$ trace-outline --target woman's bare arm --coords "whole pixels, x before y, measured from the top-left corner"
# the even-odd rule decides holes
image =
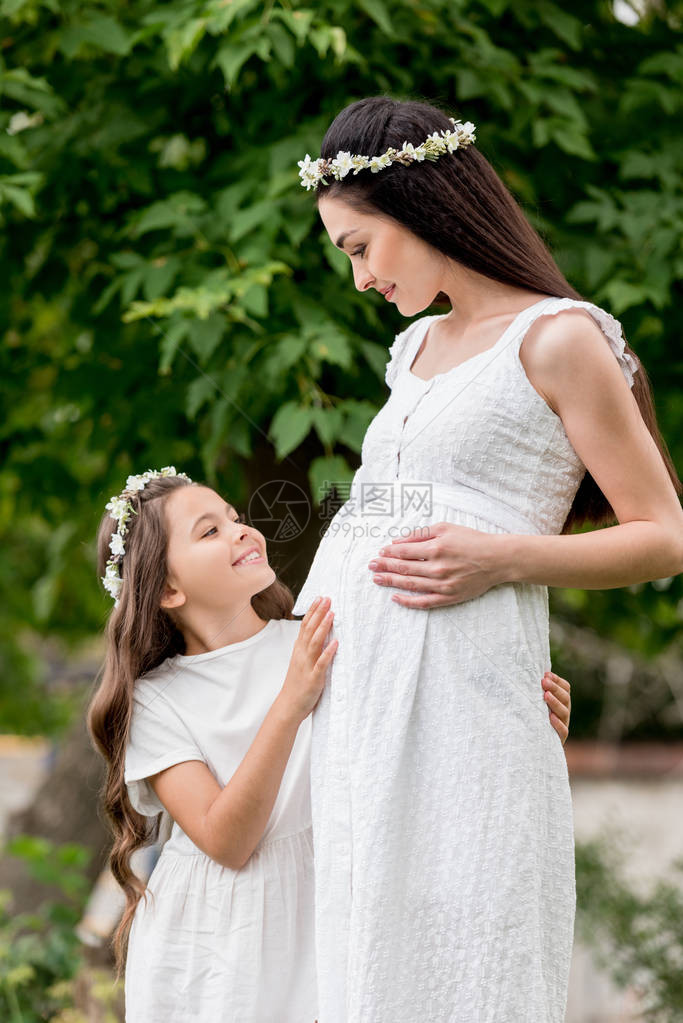
[[[672,576],[683,572],[683,510],[658,450],[616,360],[599,328],[589,315],[573,309],[555,317],[543,317],[529,331],[520,355],[532,385],[559,416],[572,446],[614,509],[619,525],[568,535],[491,534],[440,522],[412,537],[392,542],[373,562],[376,583],[399,588],[393,599],[407,607],[430,608],[475,598],[496,584],[514,582],[589,589],[607,589]]]
[[[574,535],[506,537],[504,581],[536,582],[551,586],[590,588],[611,588],[676,575],[683,571],[683,510],[658,450],[612,352],[589,314],[574,310],[571,315],[548,319],[542,335],[530,332],[520,355],[533,382],[560,417],[570,442],[615,511],[619,525]]]

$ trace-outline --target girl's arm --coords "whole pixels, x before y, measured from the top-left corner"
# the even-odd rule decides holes
[[[590,589],[612,588],[676,575],[683,572],[683,509],[662,459],[617,362],[595,322],[576,309],[551,318],[541,334],[530,329],[521,357],[535,388],[560,417],[571,444],[613,508],[620,525],[570,535],[525,535],[491,534],[442,522],[412,538],[393,541],[372,564],[376,582],[400,589],[393,599],[405,606],[423,608],[442,606],[474,598],[497,584],[515,582]]]
[[[199,761],[190,761],[174,765],[148,778],[155,793],[173,818],[196,846],[221,865],[237,871],[245,865],[262,836],[272,811],[300,724],[315,707],[324,686],[326,670],[336,652],[337,640],[322,648],[332,623],[333,613],[328,611],[330,601],[324,600],[311,607],[302,621],[284,684],[241,763],[225,787],[221,787],[207,765]]]

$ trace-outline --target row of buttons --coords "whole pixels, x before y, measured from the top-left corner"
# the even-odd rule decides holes
[[[401,445],[407,421],[417,408],[422,400],[430,391],[434,382],[435,378],[432,378],[427,387],[421,391],[411,410],[404,416],[396,456],[396,467],[395,478],[399,479],[400,463],[400,457]]]

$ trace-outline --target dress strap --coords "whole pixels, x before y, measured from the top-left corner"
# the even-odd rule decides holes
[[[621,323],[605,310],[591,302],[566,298],[550,298],[539,302],[525,311],[531,315],[524,318],[524,329],[518,333],[516,338],[518,350],[528,328],[541,315],[554,315],[569,308],[579,308],[587,310],[600,328],[617,360],[629,387],[633,386],[634,375],[639,366],[637,359],[630,353],[625,351],[626,344]]]
[[[629,387],[633,387],[633,377],[639,366],[637,358],[625,351],[626,344],[621,323],[608,312],[591,302],[566,298],[557,298],[550,296],[524,309],[512,322],[503,337],[509,332],[513,335],[507,343],[518,352],[529,326],[541,315],[553,315],[570,308],[582,308],[587,310],[600,328],[617,360]],[[411,361],[419,345],[414,343],[419,337],[420,343],[432,321],[439,318],[440,314],[419,317],[397,335],[389,350],[390,357],[385,370],[385,381],[392,389],[399,374],[408,369],[407,360]]]
[[[423,316],[409,324],[404,330],[395,336],[395,340],[389,349],[389,358],[385,371],[385,380],[389,387],[392,388],[400,372],[410,367],[405,365],[407,359],[412,348],[412,342],[419,335],[421,340],[424,336],[429,325],[433,320],[438,318],[439,314]]]

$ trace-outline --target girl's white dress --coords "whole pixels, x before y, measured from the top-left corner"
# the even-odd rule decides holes
[[[320,1023],[560,1023],[564,1016],[575,907],[573,821],[566,763],[561,740],[550,724],[540,680],[550,665],[547,587],[520,583],[498,585],[475,600],[427,611],[405,608],[390,601],[395,589],[374,584],[368,562],[405,528],[444,521],[491,533],[559,534],[585,470],[558,417],[529,382],[518,354],[526,329],[539,316],[581,307],[599,324],[630,385],[636,362],[625,352],[619,322],[591,303],[548,297],[521,311],[492,348],[425,382],[409,370],[433,316],[421,317],[395,338],[385,376],[393,392],[368,429],[349,500],[339,509],[323,538],[294,611],[302,615],[318,593],[331,596],[339,645],[324,692],[313,714],[311,794],[316,862],[316,935]]]
[[[175,822],[147,884],[152,897],[138,903],[131,930],[125,977],[126,1023],[314,1023],[317,1017],[313,901],[313,853],[310,808],[310,715],[300,726],[265,833],[246,865],[238,871],[221,866],[198,848]],[[204,654],[173,657],[136,681],[133,718],[125,762],[125,779],[132,804],[142,814],[153,816],[163,810],[146,778],[164,768],[191,759],[205,762],[223,787],[240,764],[283,683],[300,623],[294,620],[271,620],[251,638]]]

